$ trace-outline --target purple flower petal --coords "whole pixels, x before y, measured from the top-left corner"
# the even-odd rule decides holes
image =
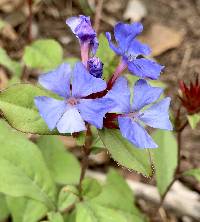
[[[49,129],[52,130],[55,128],[57,123],[67,108],[67,104],[63,101],[58,100],[51,98],[43,96],[39,96],[34,98],[34,102],[39,111],[39,112],[41,116],[45,121],[48,126]]]
[[[86,17],[86,16],[81,15],[78,17],[72,17],[66,20],[66,24],[70,27],[72,31],[82,42],[87,41],[93,41],[96,36],[96,33],[92,27],[90,20],[90,17]]]
[[[62,117],[57,124],[57,128],[60,133],[71,133],[78,132],[86,130],[85,124],[80,114],[76,108],[74,107],[68,107],[68,110],[64,113]]]
[[[91,44],[91,48],[93,55],[95,55],[98,48],[99,44],[97,37],[96,37],[89,43]]]
[[[119,47],[121,48],[124,53],[126,52],[128,48],[130,43],[134,40],[135,37],[143,31],[143,27],[142,24],[137,22],[132,24],[125,24],[121,22],[120,22],[116,24],[114,28],[114,34],[115,38],[118,43]]]
[[[139,148],[156,148],[158,147],[144,128],[138,123],[134,121],[130,118],[126,117],[118,117],[118,121],[120,129],[121,132],[123,137],[124,137],[128,140],[134,145]]]
[[[143,44],[139,41],[137,39],[133,39],[135,40],[132,40],[129,44],[127,48],[126,55],[127,55],[129,59],[134,59],[136,56],[141,55],[149,55],[151,52],[151,50],[148,45],[144,44]]]
[[[125,78],[121,77],[119,78],[118,78],[110,91],[106,94],[105,98],[108,98],[113,100],[116,105],[115,106],[110,112],[114,112],[121,113],[119,112],[128,113],[130,110],[130,91],[128,86],[128,82]]]
[[[99,98],[101,99],[81,99],[79,105],[78,103],[78,108],[80,112],[83,119],[89,123],[101,129],[103,126],[103,118],[105,115],[113,106],[112,100],[103,98]]]
[[[71,73],[71,69],[69,64],[64,63],[54,70],[40,76],[39,79],[39,83],[45,88],[63,97],[68,97],[70,94],[70,85]]]
[[[168,114],[170,102],[171,99],[168,97],[153,105],[148,109],[143,112],[143,114],[138,118],[146,124],[154,128],[156,128],[168,130],[172,130],[173,128],[169,119],[169,114]]]
[[[111,34],[108,32],[106,32],[106,37],[108,41],[110,47],[116,54],[121,55],[123,54],[122,50],[118,47],[113,44],[111,38]]]
[[[72,16],[74,17],[71,17],[66,20],[66,24],[70,27],[73,33],[76,34],[75,30],[77,26],[81,23],[81,18],[77,16]]]
[[[158,87],[153,87],[148,84],[146,80],[139,79],[135,84],[133,90],[134,94],[133,99],[132,109],[135,111],[139,111],[141,109],[145,106],[158,100],[163,91],[163,89]]]
[[[72,84],[72,95],[75,97],[79,98],[87,96],[93,93],[99,92],[104,90],[106,87],[106,82],[103,80],[99,78],[96,78],[92,76],[81,62],[79,62],[75,64],[74,69]]]
[[[158,79],[161,72],[164,67],[155,62],[148,59],[142,58],[140,59],[135,59],[129,62],[128,63],[128,67],[129,71],[135,75],[140,77],[143,78]]]

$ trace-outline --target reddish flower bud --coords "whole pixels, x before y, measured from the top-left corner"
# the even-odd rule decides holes
[[[181,92],[181,96],[179,96],[180,100],[181,100],[182,104],[186,109],[188,113],[188,114],[192,114],[200,112],[200,83],[197,76],[195,83],[194,81],[193,83],[192,80],[188,86],[182,81],[179,82],[180,89],[182,93]]]

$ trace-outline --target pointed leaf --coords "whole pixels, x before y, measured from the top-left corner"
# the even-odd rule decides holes
[[[97,180],[90,178],[86,178],[83,180],[82,187],[82,194],[84,197],[84,199],[91,199],[97,196],[101,193],[101,186]]]
[[[1,120],[0,123],[0,163],[0,192],[7,194],[11,196],[18,197],[22,196],[31,198],[39,201],[44,203],[49,209],[55,209],[56,193],[56,189],[49,172],[46,166],[43,158],[41,153],[35,144],[31,142],[22,134],[12,130],[7,124]]]
[[[110,153],[113,159],[119,163],[119,164],[132,170],[134,170],[147,176],[151,176],[151,167],[149,154],[147,150],[140,150],[136,148],[130,143],[125,139],[122,136],[119,130],[115,130],[106,129],[99,131],[99,135],[105,147]]]
[[[43,134],[54,134],[58,132],[54,131],[50,131],[44,121],[40,116],[38,111],[35,106],[34,101],[34,96],[44,96],[55,97],[55,95],[43,89],[33,85],[29,84],[16,84],[5,90],[0,93],[0,109],[3,113],[3,115],[12,127],[20,131],[28,133]]]
[[[59,211],[63,211],[74,204],[79,200],[79,195],[78,197],[79,193],[78,190],[75,186],[69,185],[64,187],[63,187],[60,192],[58,198],[58,207]]]
[[[49,169],[55,182],[61,184],[78,184],[80,176],[80,166],[78,161],[73,154],[66,150],[61,140],[59,140],[57,136],[44,136],[40,137],[37,143],[40,148]]]
[[[36,68],[46,72],[57,67],[58,65],[62,63],[63,54],[63,50],[60,44],[56,41],[52,39],[43,39],[41,40],[37,40],[30,45],[31,46],[26,46],[23,58],[24,63],[29,67],[32,68]]]
[[[6,199],[7,201],[8,207],[11,213],[12,219],[13,222],[36,222],[41,219],[45,216],[48,210],[45,206],[44,204],[35,200],[21,197],[9,197],[9,195]]]
[[[155,167],[157,184],[158,190],[162,196],[173,179],[174,174],[177,164],[177,143],[175,138],[172,132],[170,131],[165,131],[157,130],[154,135],[153,137],[155,141],[158,145],[157,149],[152,150]]]

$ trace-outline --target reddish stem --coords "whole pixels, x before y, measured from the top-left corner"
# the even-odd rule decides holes
[[[85,42],[81,43],[81,56],[82,62],[85,66],[87,69],[87,64],[89,53],[89,43],[88,42]]]
[[[127,67],[127,65],[123,59],[122,59],[117,67],[114,72],[112,76],[108,82],[107,85],[107,89],[110,90],[117,79]]]

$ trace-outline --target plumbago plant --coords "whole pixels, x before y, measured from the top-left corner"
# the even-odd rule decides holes
[[[89,162],[89,155],[94,154],[106,149],[114,160],[120,165],[149,177],[153,175],[152,165],[155,169],[157,185],[161,198],[161,204],[175,180],[180,177],[180,149],[181,133],[189,121],[182,125],[179,111],[175,120],[175,128],[178,133],[178,147],[172,131],[173,128],[169,119],[168,111],[170,103],[170,97],[164,98],[162,84],[157,80],[164,67],[150,59],[144,57],[152,52],[148,46],[138,41],[137,36],[142,32],[143,27],[141,23],[126,24],[119,22],[114,28],[115,45],[111,40],[111,34],[100,35],[99,41],[88,17],[81,16],[68,18],[66,23],[78,39],[80,45],[81,59],[73,58],[63,59],[62,47],[54,40],[48,39],[38,40],[25,47],[22,63],[10,59],[4,50],[0,49],[0,63],[8,69],[12,76],[9,87],[0,93],[0,108],[6,121],[0,120],[0,221],[11,215],[14,222],[34,222],[39,221],[62,222],[90,222],[94,221],[105,222],[121,222],[146,221],[145,217],[134,204],[134,198],[131,190],[121,176],[114,170],[109,171],[106,182],[102,184],[95,179],[87,176],[87,170]],[[65,149],[63,144],[57,135],[61,135],[67,138],[74,137],[83,154],[81,166],[75,156]],[[20,79],[27,79],[27,72],[31,69],[43,70],[45,74],[40,75],[37,85],[20,83]],[[189,89],[182,83],[181,104],[188,108],[188,97]],[[199,179],[199,169],[187,171],[184,175],[192,175]],[[34,143],[27,139],[24,133],[42,135],[34,139]],[[160,130],[154,130],[152,139],[145,126]],[[199,90],[190,90],[197,96],[199,92]],[[192,116],[189,116],[191,122]]]

